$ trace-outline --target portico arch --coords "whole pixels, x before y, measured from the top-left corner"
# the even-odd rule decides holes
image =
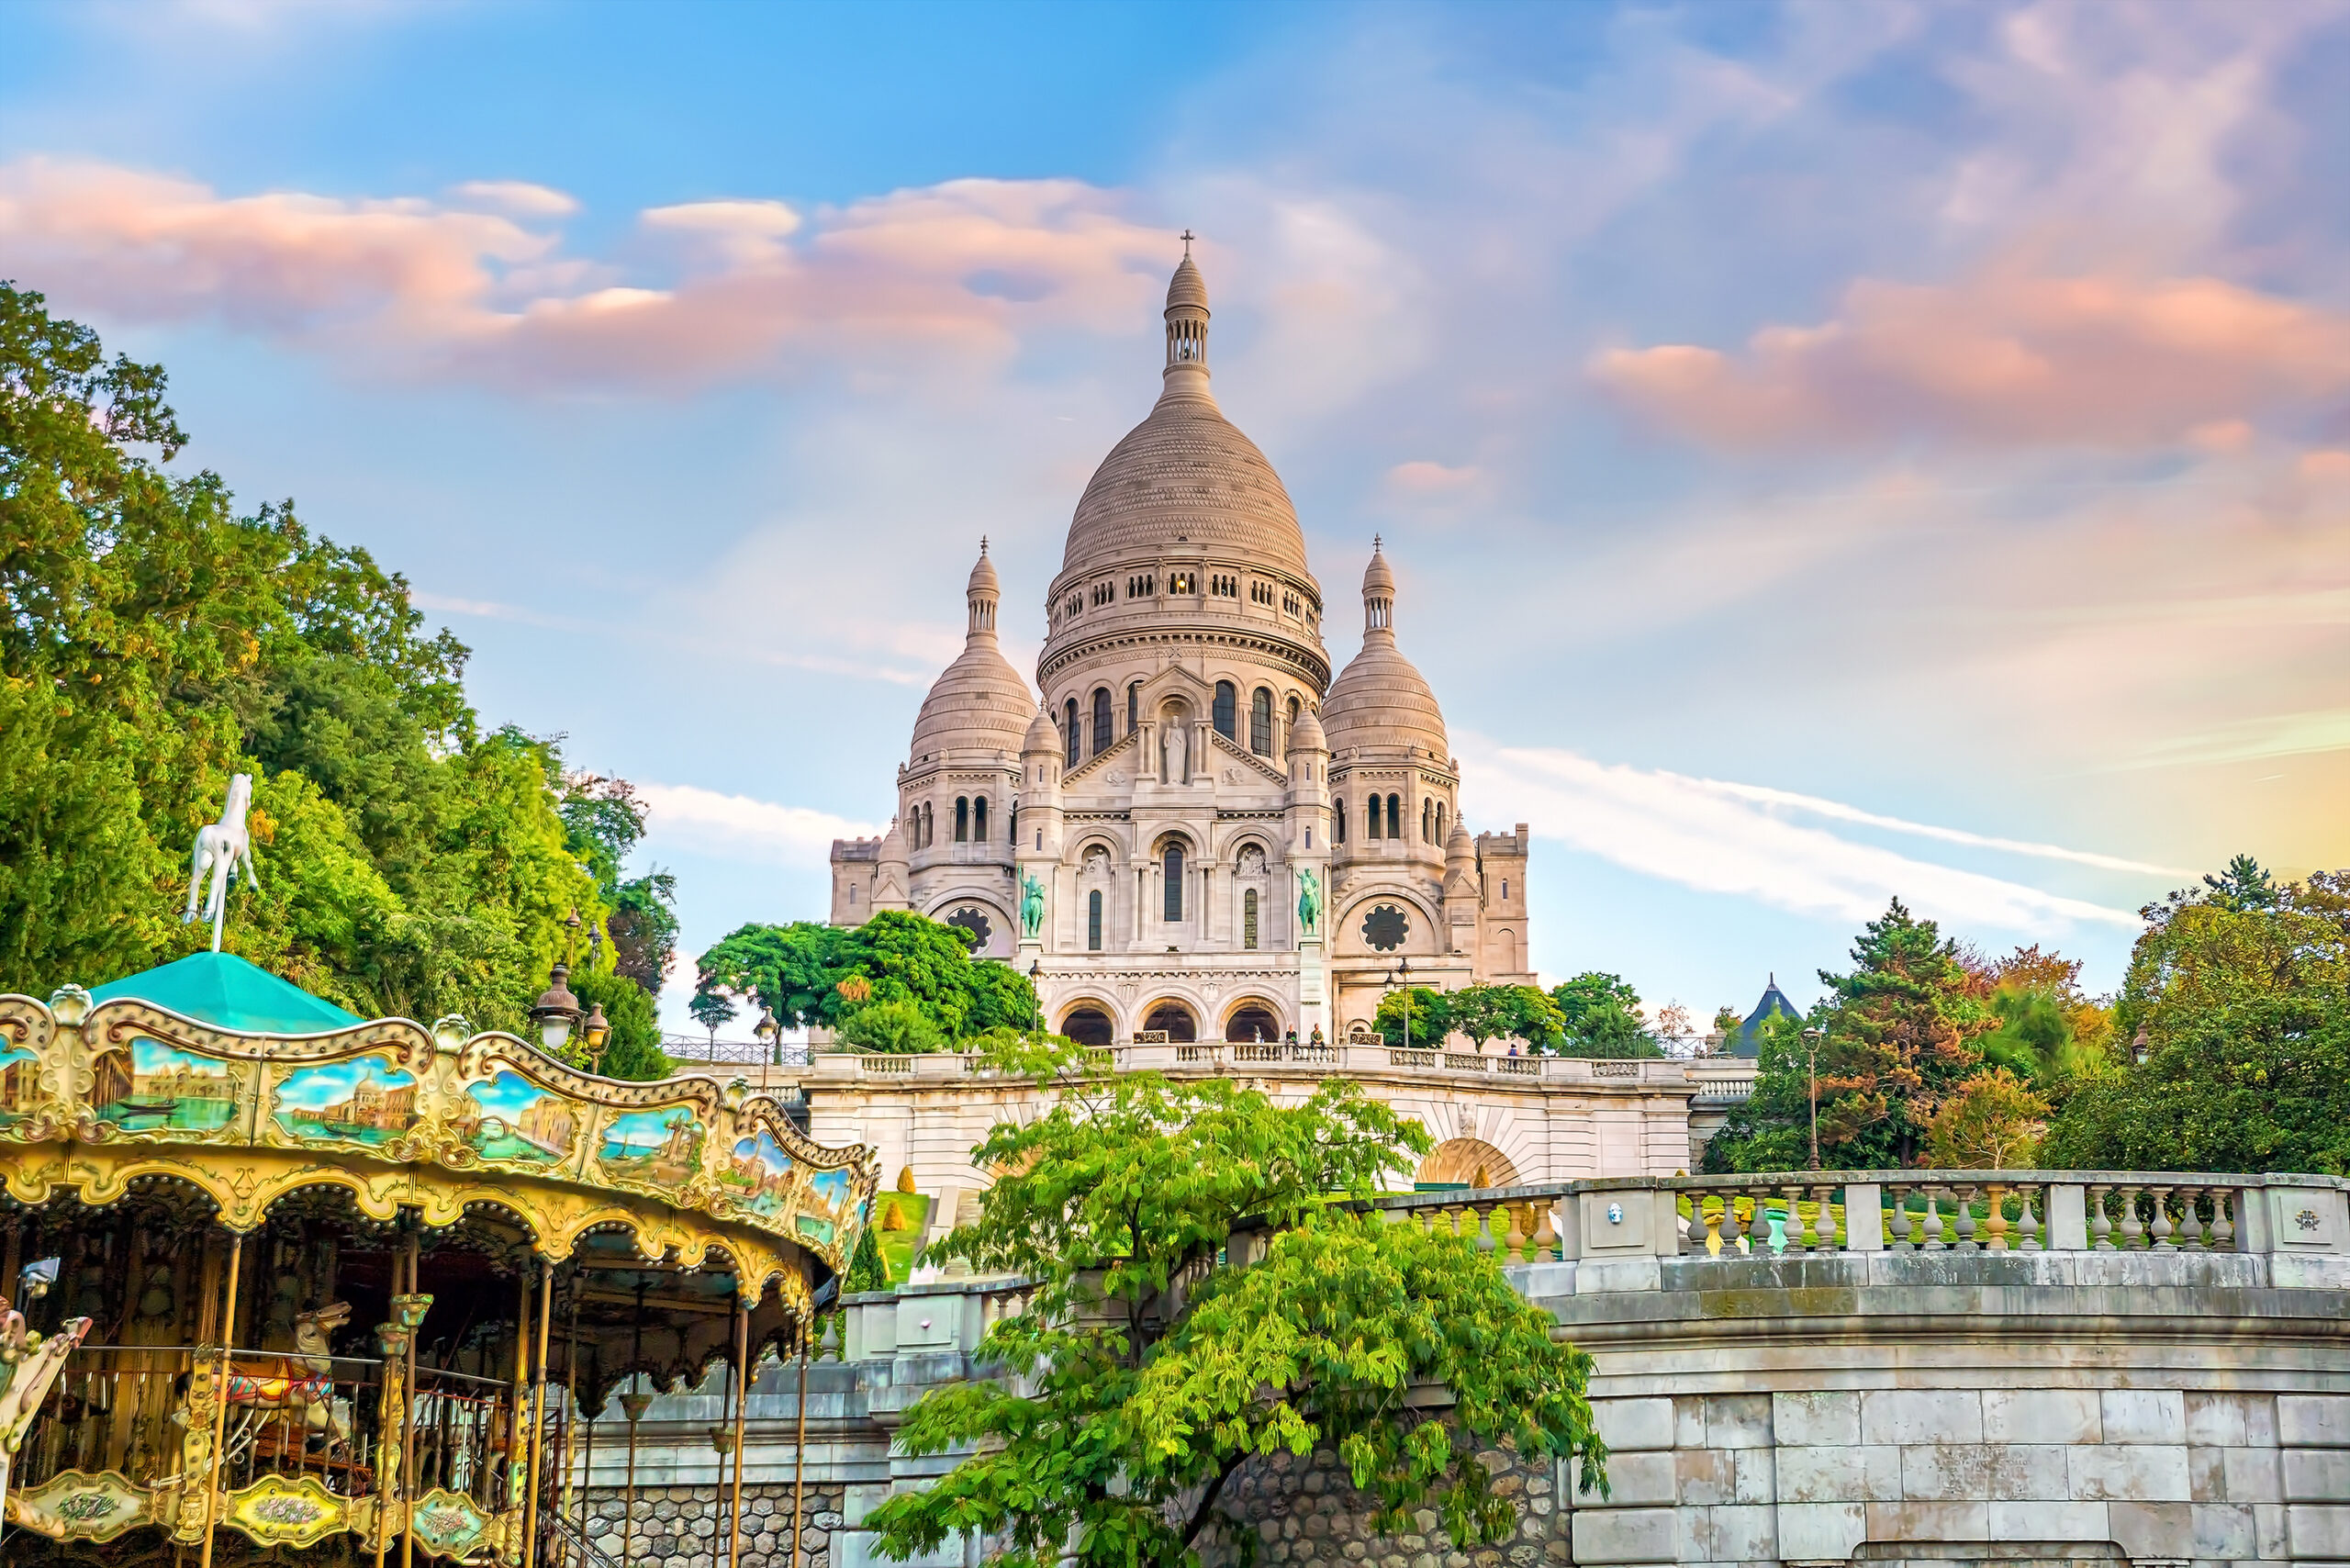
[[[1113,1014],[1105,1003],[1084,999],[1075,1003],[1063,1014],[1058,1029],[1059,1033],[1082,1046],[1105,1047],[1115,1044],[1116,1028]]]
[[[1521,1185],[1521,1178],[1514,1162],[1497,1148],[1479,1138],[1460,1137],[1441,1142],[1422,1162],[1416,1177],[1420,1182],[1438,1185],[1460,1185],[1477,1188],[1499,1188]]]
[[[1170,1042],[1192,1042],[1197,1039],[1197,1017],[1188,1003],[1170,998],[1155,1002],[1146,1014],[1141,1027],[1147,1031],[1165,1030]]]
[[[1278,1008],[1263,998],[1248,997],[1237,1002],[1226,1015],[1223,1036],[1228,1042],[1253,1042],[1260,1036],[1265,1041],[1277,1041],[1282,1036]]]

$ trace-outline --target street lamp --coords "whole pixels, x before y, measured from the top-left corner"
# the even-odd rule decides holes
[[[549,1055],[557,1054],[567,1040],[573,1027],[583,1016],[577,999],[567,987],[568,963],[557,962],[552,967],[550,987],[536,999],[529,1015],[537,1028],[544,1048]]]
[[[1825,1036],[1827,1031],[1818,1028],[1805,1028],[1801,1034],[1807,1047],[1810,1128],[1810,1149],[1808,1170],[1816,1172],[1821,1169],[1818,1143],[1817,1104],[1817,1077],[1816,1056],[1818,1044]]]
[[[1045,1029],[1045,1018],[1041,997],[1042,967],[1040,958],[1033,961],[1028,976],[1032,984],[1032,993],[1035,998],[1035,1027],[1040,1035]]]
[[[755,1036],[770,1048],[770,1065],[780,1066],[780,1025],[771,1010],[764,1005],[760,1016],[754,1027]]]
[[[2146,1025],[2142,1022],[2135,1034],[2132,1045],[2135,1064],[2142,1067],[2146,1064],[2149,1055],[2149,1040]]]
[[[1385,987],[1392,991],[1400,983],[1404,991],[1404,1005],[1403,1012],[1405,1029],[1404,1049],[1411,1049],[1412,1000],[1409,994],[1409,970],[1408,957],[1398,960],[1397,968],[1389,971],[1384,980]]]
[[[603,1013],[599,1002],[595,1002],[582,1026],[583,1038],[590,1057],[592,1071],[600,1076],[602,1072],[604,1056],[611,1028]]]

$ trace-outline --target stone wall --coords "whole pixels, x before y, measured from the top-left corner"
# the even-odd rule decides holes
[[[593,1488],[587,1496],[589,1539],[611,1561],[637,1568],[729,1568],[731,1546],[725,1536],[729,1495],[718,1486],[638,1487],[634,1502],[632,1529],[623,1533],[624,1489]],[[793,1568],[791,1485],[745,1484],[742,1500],[742,1568]],[[804,1492],[804,1536],[800,1561],[803,1568],[833,1568],[833,1534],[842,1527],[842,1488],[809,1485]]]
[[[1465,1551],[1456,1548],[1432,1509],[1420,1509],[1404,1530],[1382,1536],[1370,1527],[1376,1501],[1355,1489],[1344,1465],[1326,1449],[1301,1458],[1285,1453],[1251,1460],[1226,1486],[1225,1512],[1251,1523],[1259,1538],[1258,1560],[1264,1563],[1352,1568],[1360,1563],[1390,1568],[1523,1568],[1573,1561],[1556,1495],[1561,1479],[1550,1460],[1528,1463],[1511,1449],[1483,1450],[1478,1456],[1493,1474],[1494,1494],[1509,1499],[1518,1511],[1517,1527],[1509,1540]],[[1202,1552],[1210,1568],[1236,1561],[1229,1549]]]

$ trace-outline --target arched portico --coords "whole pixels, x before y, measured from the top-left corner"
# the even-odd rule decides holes
[[[1140,1027],[1145,1031],[1164,1030],[1170,1041],[1190,1042],[1198,1038],[1198,1016],[1190,1002],[1168,996],[1153,1002],[1144,1013]]]
[[[1490,1143],[1475,1137],[1460,1137],[1438,1144],[1422,1162],[1416,1176],[1420,1182],[1436,1185],[1460,1185],[1476,1188],[1511,1187],[1522,1184],[1520,1173],[1508,1156]]]
[[[1091,1047],[1108,1047],[1117,1043],[1118,1033],[1114,1010],[1110,1003],[1092,998],[1080,998],[1067,1007],[1060,1016],[1058,1032],[1081,1045]]]
[[[1237,1001],[1226,1013],[1222,1036],[1226,1041],[1251,1042],[1256,1040],[1277,1041],[1281,1037],[1282,1026],[1279,1008],[1269,1000],[1257,996],[1248,996]]]

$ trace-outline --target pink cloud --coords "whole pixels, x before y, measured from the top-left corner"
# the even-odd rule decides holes
[[[1475,485],[1480,477],[1479,471],[1474,465],[1449,466],[1429,460],[1415,460],[1395,465],[1388,471],[1386,477],[1393,488],[1407,495],[1424,497],[1455,494]]]
[[[2252,419],[2350,390],[2350,319],[2210,277],[2153,279],[2115,273],[2055,277],[2007,267],[1948,287],[1861,280],[1848,289],[1838,318],[1815,327],[1766,327],[1740,356],[1684,343],[1606,352],[1590,367],[1598,384],[1637,412],[1686,436],[1724,446],[1863,442],[1903,433],[2000,444],[2240,446],[2252,436]]]
[[[459,185],[449,203],[411,197],[364,201],[293,193],[227,197],[196,182],[111,165],[32,157],[0,166],[0,271],[52,295],[62,308],[131,319],[207,319],[329,349],[380,370],[523,386],[677,386],[778,372],[798,358],[918,346],[924,353],[1007,359],[1029,328],[1125,328],[1162,283],[1169,237],[1120,217],[1113,194],[1076,181],[961,180],[820,210],[811,221],[778,201],[718,200],[646,209],[630,252],[652,275],[632,276],[616,263],[565,253],[556,220],[576,207],[566,194],[506,181]]]

